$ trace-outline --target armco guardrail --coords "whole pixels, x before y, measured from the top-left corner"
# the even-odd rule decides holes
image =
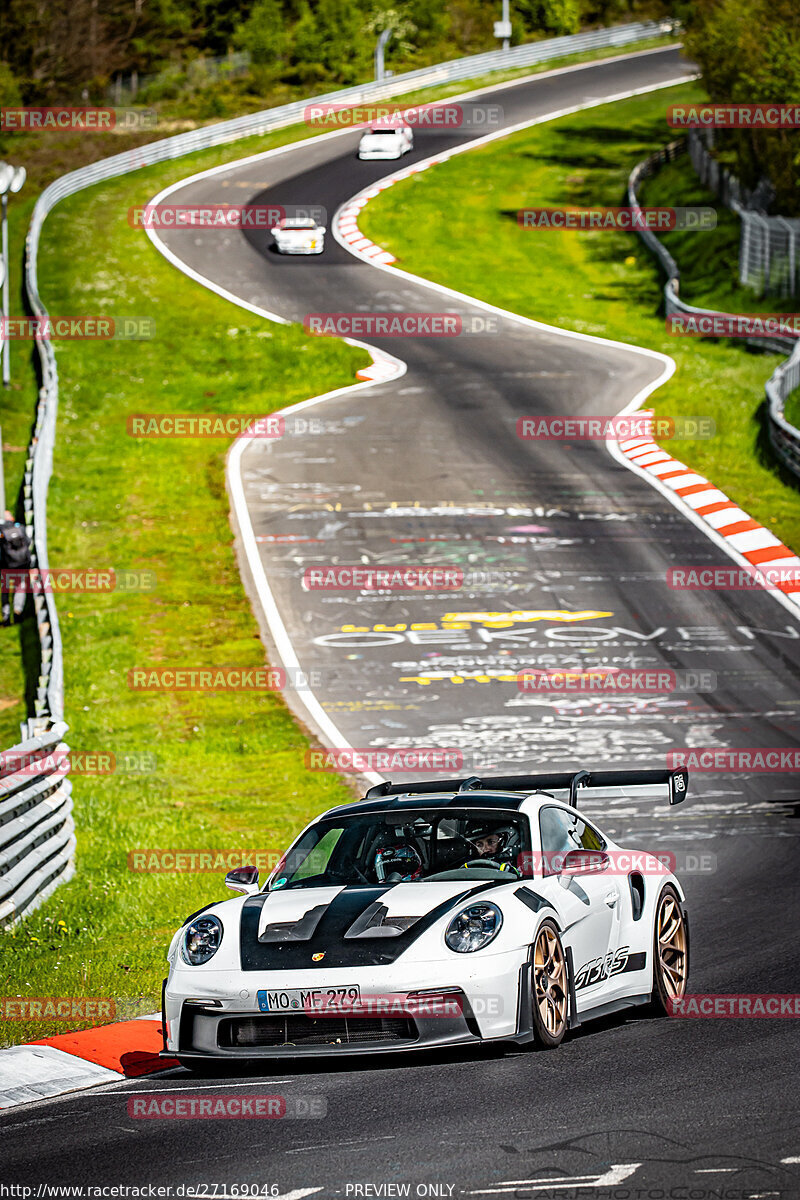
[[[75,842],[67,745],[62,740],[68,726],[57,721],[48,732],[27,740],[0,755],[0,929],[6,929],[49,896],[56,886],[70,878],[74,871]]]
[[[765,386],[769,437],[773,449],[785,466],[800,479],[800,432],[784,419],[784,403],[790,392],[800,385],[800,343],[790,338],[747,338],[748,343],[764,348],[791,352],[789,358],[778,366]],[[697,308],[686,304],[679,298],[680,275],[678,265],[657,237],[649,230],[640,227],[637,232],[648,247],[658,258],[667,276],[664,291],[666,316],[676,313],[722,316],[718,311]],[[686,151],[686,141],[680,140],[671,143],[638,164],[631,173],[628,183],[628,205],[639,208],[637,189],[641,180],[678,155]]]
[[[354,105],[372,100],[383,100],[453,81],[473,79],[501,70],[519,68],[594,49],[619,47],[673,33],[677,25],[670,21],[649,21],[617,26],[463,58],[406,73],[377,83],[368,83],[221,122],[157,141],[66,174],[49,185],[39,197],[33,211],[26,242],[25,285],[31,309],[36,317],[48,315],[39,293],[37,264],[39,242],[45,218],[59,201],[97,183],[198,151],[301,122],[308,104]],[[28,453],[23,490],[25,520],[32,538],[35,565],[45,570],[49,565],[47,542],[46,503],[54,449],[58,403],[58,379],[55,352],[51,341],[36,341],[42,375],[35,425]],[[53,594],[34,595],[40,640],[41,663],[35,702],[35,719],[29,722],[31,733],[64,718],[63,659],[58,617]],[[18,914],[41,901],[54,882],[35,888],[29,901],[25,889],[40,872],[38,866],[25,885],[20,884],[23,906],[13,909]],[[66,862],[55,883],[67,878],[72,868]],[[2,885],[0,881],[0,916],[3,912]],[[31,867],[37,860],[29,855],[25,860]],[[58,723],[53,730],[66,728]]]

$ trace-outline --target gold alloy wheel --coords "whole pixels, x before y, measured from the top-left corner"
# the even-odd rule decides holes
[[[538,1007],[542,1022],[549,1035],[555,1038],[560,1037],[566,1025],[567,1003],[567,974],[565,958],[560,942],[554,930],[545,925],[539,932],[536,942],[534,956],[534,970],[535,1002]]]
[[[687,973],[687,944],[686,929],[682,913],[676,898],[671,892],[667,892],[662,896],[659,906],[657,928],[657,940],[659,967],[664,988],[668,998],[681,997],[685,992]]]

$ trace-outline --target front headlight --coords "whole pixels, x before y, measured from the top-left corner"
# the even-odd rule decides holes
[[[203,965],[211,959],[220,946],[223,934],[223,926],[216,916],[202,915],[193,920],[185,929],[181,945],[181,953],[185,962],[190,965]]]
[[[451,922],[445,934],[445,942],[451,950],[461,953],[467,953],[477,951],[490,943],[501,929],[503,919],[501,911],[492,903],[485,902],[472,905],[462,910]]]

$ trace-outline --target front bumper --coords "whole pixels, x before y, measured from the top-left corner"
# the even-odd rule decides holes
[[[521,1001],[525,987],[527,951],[513,951],[462,964],[420,963],[413,972],[403,964],[361,972],[348,968],[293,974],[289,980],[283,972],[261,973],[176,969],[164,989],[165,1054],[169,1057],[241,1060],[258,1058],[370,1053],[466,1044],[490,1040],[518,1040],[529,1028],[521,1014],[529,1010],[529,1002]],[[267,1014],[257,1009],[257,990],[290,987],[332,987],[360,983],[364,1005],[370,1004],[367,1016],[294,1013]],[[446,993],[459,999],[456,1011],[425,1012],[424,995]],[[409,996],[418,997],[409,1012],[403,1013],[403,1006],[376,1007],[377,1000]]]
[[[474,1017],[467,1010],[453,1017],[353,1017],[271,1016],[258,1012],[232,1015],[224,1011],[194,1007],[183,1011],[177,1051],[163,1050],[162,1056],[183,1060],[248,1061],[255,1059],[317,1057],[321,1055],[354,1055],[415,1050],[478,1043],[483,1040]]]
[[[304,255],[304,256],[321,254],[324,249],[324,244],[319,244],[313,247],[306,247],[284,243],[283,244],[276,241],[275,245],[280,254],[293,255]]]

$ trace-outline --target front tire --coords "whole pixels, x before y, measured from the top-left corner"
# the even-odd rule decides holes
[[[656,908],[653,939],[653,990],[651,996],[651,1010],[658,1015],[671,1015],[671,1001],[684,996],[688,979],[689,959],[689,941],[687,925],[676,890],[668,883],[661,892]]]
[[[553,1049],[563,1041],[567,1028],[569,999],[568,970],[566,958],[558,929],[552,920],[546,919],[538,929],[533,950],[531,993],[534,1045],[536,1049]]]

